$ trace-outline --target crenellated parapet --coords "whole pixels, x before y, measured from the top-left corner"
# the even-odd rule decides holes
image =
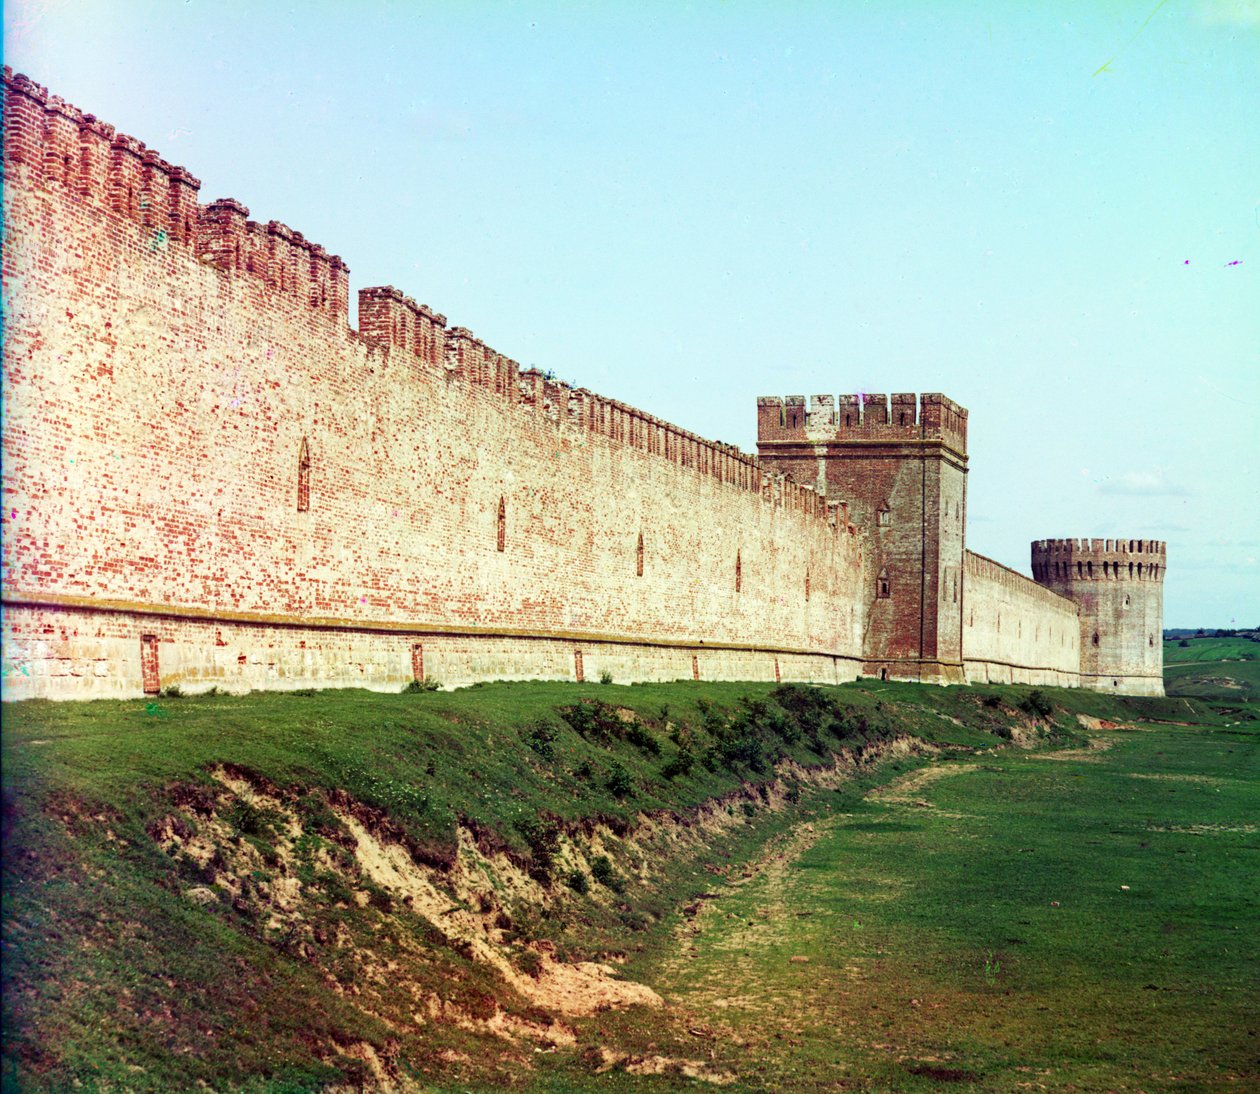
[[[362,288],[358,294],[358,331],[363,336],[417,358],[427,366],[443,365],[447,358],[447,319],[426,305],[421,304],[392,286]]]
[[[143,143],[48,93],[47,89],[4,68],[4,154],[6,173],[31,191],[59,192],[62,201],[79,202],[144,229],[155,253],[175,245],[226,277],[258,290],[258,302],[303,316],[315,314],[354,337],[348,326],[348,266],[339,258],[279,221],[252,221],[248,207],[233,198],[220,198],[201,206],[198,201],[200,182],[183,168],[168,163]],[[532,410],[561,425],[603,438],[761,497],[768,505],[814,516],[840,531],[852,532],[847,507],[830,503],[811,485],[800,485],[733,446],[706,439],[630,406],[556,379],[553,374],[526,368],[491,347],[464,326],[448,326],[447,318],[392,286],[374,286],[358,291],[358,336],[419,366],[419,371]]]
[[[864,393],[837,396],[817,395],[810,397],[808,409],[804,395],[758,397],[758,443],[763,444],[800,442],[810,444],[853,441],[906,442],[930,439],[944,441],[964,454],[966,448],[967,410],[940,393],[897,393],[892,395]]]
[[[1066,538],[1038,540],[1032,543],[1032,567],[1035,580],[1047,586],[1069,581],[1130,581],[1163,582],[1167,544],[1163,541],[1139,539],[1129,540],[1097,538],[1088,539]]]
[[[271,296],[296,300],[302,308],[344,322],[348,305],[348,269],[342,260],[278,221],[261,224],[249,220],[247,207],[227,197],[201,207],[197,201],[201,182],[183,167],[170,164],[141,141],[72,106],[23,75],[3,69],[5,173],[20,172],[32,188],[62,191],[69,199],[129,221],[148,233],[154,248],[184,247],[227,274],[256,277]]]

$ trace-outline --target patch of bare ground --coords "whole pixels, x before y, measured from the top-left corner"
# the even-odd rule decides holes
[[[1054,750],[1035,753],[1033,758],[1041,760],[1082,762],[1091,763],[1101,762],[1101,753],[1111,749],[1116,743],[1115,738],[1109,737],[1090,737],[1084,748]]]
[[[733,1073],[716,1069],[704,1061],[654,1055],[636,1055],[618,1052],[604,1047],[590,1049],[585,1057],[596,1075],[606,1073],[618,1067],[629,1074],[671,1076],[701,1081],[717,1085],[729,1085],[737,1080]]]

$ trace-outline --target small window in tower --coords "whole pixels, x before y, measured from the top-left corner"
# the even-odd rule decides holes
[[[1082,561],[1077,561],[1077,574],[1078,578],[1084,577],[1084,565]]]
[[[496,548],[498,552],[504,552],[506,543],[506,514],[505,499],[501,495],[498,506],[497,521]]]
[[[877,518],[878,527],[885,527],[889,526],[890,520],[890,510],[887,503],[882,503],[878,511]]]
[[[300,446],[298,468],[297,509],[300,513],[308,511],[310,506],[310,459],[307,441],[304,436]]]
[[[880,571],[877,581],[877,599],[890,598],[891,594],[890,579],[886,567]]]
[[[1092,639],[1092,644],[1094,647],[1098,647],[1100,642],[1100,637],[1098,632],[1094,632]]]
[[[1130,596],[1126,594],[1123,601],[1123,607],[1127,609],[1130,605]]]
[[[1148,635],[1148,646],[1153,647],[1154,643],[1153,635]]]
[[[735,567],[735,590],[737,594],[742,591],[742,553],[737,551]]]
[[[811,593],[811,580],[810,571],[807,569],[805,577],[805,599],[808,603]]]
[[[636,551],[636,576],[643,576],[644,570],[644,541],[641,531],[638,536]]]
[[[1134,576],[1134,562],[1129,562],[1128,567],[1129,573],[1129,577],[1131,580]]]

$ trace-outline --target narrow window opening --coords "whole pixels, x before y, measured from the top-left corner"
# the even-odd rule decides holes
[[[877,523],[879,527],[885,527],[889,526],[890,520],[890,509],[885,501],[879,508],[877,516]]]
[[[1153,635],[1148,635],[1148,646],[1153,648],[1154,642]]]
[[[888,677],[888,671],[885,667],[880,670],[880,677],[881,681],[887,681]]]
[[[1143,576],[1143,565],[1140,561],[1137,565],[1137,578],[1140,582]]]
[[[310,503],[310,458],[308,444],[304,436],[300,447],[298,466],[297,511],[302,512],[309,511]]]
[[[808,603],[810,599],[811,591],[811,580],[810,571],[807,569],[805,577],[805,599]]]
[[[504,552],[506,543],[506,512],[505,499],[501,496],[499,500],[497,515],[496,542],[496,548],[498,552]]]
[[[1077,560],[1077,574],[1078,578],[1083,577],[1084,575],[1084,571],[1083,562]]]
[[[1092,639],[1092,644],[1094,647],[1098,647],[1100,643],[1100,637],[1098,632],[1094,632]]]
[[[1129,577],[1131,580],[1134,576],[1134,563],[1130,561],[1128,565]]]
[[[781,674],[779,661],[776,657],[774,660],[775,682],[780,684],[781,680]]]
[[[700,678],[698,662],[698,655],[693,654],[692,659],[692,676],[694,681],[698,681]]]
[[[643,577],[644,569],[644,540],[641,531],[638,536],[636,548],[636,576]]]
[[[583,652],[579,649],[575,649],[574,653],[575,673],[575,678],[576,682],[581,683],[585,682]]]
[[[425,676],[423,650],[422,644],[416,643],[412,645],[411,651],[412,671],[413,680],[419,682],[424,682]]]
[[[883,599],[891,597],[890,584],[890,579],[886,568],[880,571],[877,581],[877,598]]]
[[[151,634],[141,636],[141,668],[143,693],[153,695],[160,693],[160,682],[158,640],[156,636]]]
[[[742,592],[742,552],[737,551],[735,570],[735,589],[736,593]]]

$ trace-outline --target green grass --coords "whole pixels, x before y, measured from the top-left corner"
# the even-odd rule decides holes
[[[519,938],[553,938],[562,956],[581,958],[616,949],[626,956],[628,976],[655,976],[654,956],[668,946],[670,918],[805,816],[827,817],[850,798],[793,784],[798,804],[774,814],[750,790],[772,779],[774,762],[825,765],[839,749],[861,749],[894,735],[915,735],[956,758],[1001,746],[1015,724],[1028,725],[1029,688],[947,689],[866,681],[841,688],[783,691],[764,684],[683,683],[658,685],[490,684],[451,693],[375,694],[351,691],[5,706],[3,731],[5,1089],[177,1089],[304,1090],[371,1079],[364,1045],[395,1074],[438,1088],[569,1081],[589,1070],[577,1052],[553,1075],[531,1050],[454,1021],[415,1021],[418,996],[428,994],[466,1016],[487,1017],[497,1006],[520,1019],[538,1018],[531,1007],[430,919],[369,882],[344,847],[346,831],[332,809],[352,807],[422,861],[441,866],[455,855],[457,825],[473,831],[487,848],[502,848],[562,895],[545,914],[513,907]],[[662,844],[646,882],[611,841],[613,887],[594,877],[585,892],[545,860],[557,832],[580,842],[596,824],[622,831],[642,812],[686,818],[696,806],[739,793],[726,808],[740,823],[696,854],[677,855]],[[1077,711],[1116,721],[1197,719],[1223,727],[1230,716],[1187,700],[1132,700],[1043,688],[1054,709],[1040,730],[1046,740],[1071,741]],[[221,868],[163,850],[153,834],[173,818],[254,862],[235,897],[217,879]],[[224,766],[276,791],[296,819],[291,868],[276,862],[284,820],[243,800],[230,801],[212,773]],[[268,924],[260,897],[288,871],[303,884],[302,930]],[[855,787],[911,769],[919,759],[862,774]],[[189,903],[188,892],[201,885],[217,895],[207,907]],[[625,1013],[631,1043],[636,1022],[654,1025],[656,1014]],[[582,1026],[580,1048],[603,1035],[599,1021]],[[621,1075],[628,1083],[667,1083]]]
[[[977,1090],[1047,1089],[1176,1091],[1256,1089],[1260,934],[1260,732],[1254,729],[1161,728],[1105,734],[1109,750],[1061,756],[1012,752],[956,764],[955,773],[917,787],[901,801],[855,787],[838,794],[816,821],[822,837],[805,853],[773,863],[739,888],[726,888],[694,929],[683,923],[673,948],[663,948],[647,977],[675,1003],[674,1022],[643,1028],[629,1014],[609,1014],[592,1038],[674,1058],[713,1051],[712,1067],[739,1075],[738,1090],[813,1090],[844,1082],[846,1090],[919,1091],[960,1083]],[[572,1067],[557,1077],[554,1089],[595,1089]],[[629,1075],[622,1086],[605,1083],[601,1089],[647,1089]]]
[[[1260,700],[1260,644],[1243,638],[1189,638],[1187,646],[1181,646],[1179,640],[1164,641],[1165,687],[1168,695],[1248,703]]]

